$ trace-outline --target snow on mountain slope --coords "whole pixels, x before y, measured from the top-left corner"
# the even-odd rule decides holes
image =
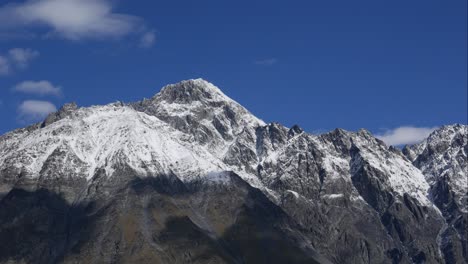
[[[388,176],[387,180],[391,188],[402,197],[405,194],[412,196],[427,206],[431,206],[431,203],[428,198],[429,185],[420,170],[415,167],[401,156],[390,151],[387,146],[375,138],[368,132],[363,130],[362,130],[357,134],[361,136],[353,137],[353,142],[361,151],[362,158],[369,163],[372,167],[376,168]]]
[[[28,130],[22,129],[6,134],[0,138],[0,169],[30,178],[48,177],[52,175],[66,175],[72,177],[91,179],[98,169],[105,169],[106,176],[112,176],[116,166],[127,165],[140,176],[154,176],[173,173],[183,180],[189,180],[222,171],[234,170],[255,187],[263,187],[257,178],[243,170],[228,165],[223,162],[224,155],[228,155],[230,146],[237,142],[252,141],[255,127],[264,123],[252,115],[240,105],[220,92],[220,90],[208,82],[198,79],[167,86],[150,101],[146,100],[136,104],[146,106],[145,110],[150,110],[151,114],[136,110],[134,106],[120,103],[76,109],[59,118],[49,118],[42,124]],[[168,120],[182,120],[184,127],[177,126],[177,121],[173,123]],[[52,163],[55,171],[45,170]],[[240,138],[247,135],[247,139]],[[61,115],[52,114],[53,117]]]
[[[367,164],[379,171],[381,175],[379,179],[390,192],[402,197],[407,194],[415,198],[424,205],[432,207],[431,202],[427,199],[429,186],[422,173],[402,156],[393,152],[382,142],[372,136],[369,132],[362,130],[357,133],[350,132],[339,129],[329,133],[317,136],[305,133],[293,134],[286,128],[274,123],[263,129],[260,134],[259,155],[259,164],[261,168],[261,175],[266,175],[264,181],[272,185],[286,185],[290,189],[310,197],[322,196],[327,197],[336,197],[343,194],[350,195],[356,201],[363,201],[353,184],[352,175],[353,177],[352,167],[358,167]],[[356,159],[351,152],[353,148],[359,149],[360,158]]]
[[[34,178],[47,175],[41,175],[42,168],[48,157],[59,148],[67,148],[66,155],[73,155],[82,166],[76,166],[75,177],[85,177],[89,180],[98,168],[104,168],[109,176],[113,175],[114,166],[118,163],[125,163],[138,172],[142,176],[154,176],[173,172],[182,177],[192,177],[199,176],[212,171],[225,170],[226,166],[203,148],[188,144],[180,139],[185,137],[182,133],[173,129],[155,117],[134,110],[130,107],[118,104],[79,109],[71,116],[28,134],[21,134],[17,140],[16,148],[13,152],[6,147],[11,141],[1,141],[0,146],[0,166],[13,166],[16,170],[25,172],[28,177]],[[69,163],[77,163],[72,159],[65,158],[62,162]]]
[[[65,114],[55,114],[41,128],[11,132],[0,139],[0,167],[31,178],[46,177],[52,173],[43,165],[52,163],[63,171],[55,171],[54,175],[66,174],[70,176],[91,179],[98,169],[105,169],[107,176],[112,176],[115,167],[122,164],[127,165],[143,177],[172,173],[186,180],[221,171],[232,170],[257,187],[263,188],[263,184],[273,184],[274,179],[294,179],[297,168],[292,162],[301,155],[310,156],[319,153],[316,164],[326,177],[308,180],[307,185],[327,185],[338,193],[344,190],[333,187],[339,182],[346,182],[352,190],[349,151],[353,144],[361,150],[362,158],[372,166],[382,171],[392,191],[402,195],[406,192],[426,205],[428,185],[420,172],[403,158],[391,152],[368,133],[353,133],[342,131],[337,138],[323,141],[323,137],[310,135],[295,127],[289,129],[275,123],[267,125],[236,102],[225,95],[212,84],[197,78],[166,86],[152,98],[127,105],[120,103],[76,109],[67,106]],[[264,168],[268,178],[261,176],[259,167]]]
[[[450,189],[454,193],[456,202],[463,211],[468,212],[468,126],[458,124],[443,127],[433,132],[429,137],[419,144],[405,147],[404,152],[409,159],[413,162],[416,167],[420,168],[429,183],[433,188],[434,191],[438,191],[435,187],[442,182],[447,183]]]

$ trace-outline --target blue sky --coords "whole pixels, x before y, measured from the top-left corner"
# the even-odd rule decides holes
[[[80,107],[117,101],[135,101],[155,94],[166,84],[197,77],[209,80],[265,121],[276,121],[288,126],[298,124],[310,132],[323,132],[339,127],[350,130],[365,128],[378,135],[396,138],[390,144],[399,144],[415,141],[439,125],[467,122],[467,0],[356,1],[183,1],[32,0],[28,1],[2,1],[0,5],[0,121],[0,134],[42,118],[43,114],[74,100]]]

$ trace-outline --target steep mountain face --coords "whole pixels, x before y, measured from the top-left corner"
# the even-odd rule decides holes
[[[460,259],[467,259],[468,255],[468,187],[468,127],[463,125],[455,125],[453,126],[445,126],[431,134],[427,139],[420,143],[412,146],[405,147],[403,151],[408,158],[417,167],[423,172],[430,185],[430,197],[442,212],[447,222],[442,232],[441,247],[448,259],[454,263]]]
[[[208,82],[197,79],[166,86],[152,98],[129,104],[120,103],[82,108],[70,103],[41,123],[0,136],[0,263],[321,263],[465,263],[468,259],[466,250],[467,196],[467,127],[462,125],[446,126],[435,132],[425,141],[400,151],[383,143],[364,130],[355,133],[338,129],[322,135],[310,135],[297,126],[288,128],[276,123],[266,124]]]

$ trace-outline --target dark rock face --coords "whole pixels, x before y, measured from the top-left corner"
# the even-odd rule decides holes
[[[0,254],[0,261],[5,262],[9,261],[33,263],[55,263],[61,256],[66,246],[67,240],[69,233],[70,220],[74,218],[80,218],[80,208],[74,208],[58,195],[43,189],[32,192],[25,191],[20,189],[13,189],[0,201],[0,237],[1,241]]]
[[[73,104],[67,105],[41,123],[0,136],[0,263],[370,263],[467,263],[467,197],[466,180],[468,143],[466,125],[443,126],[423,142],[400,150],[386,145],[365,130],[354,133],[339,129],[318,136],[306,133],[297,125],[287,128],[277,123],[266,124],[226,96],[217,88],[203,80],[191,80],[167,86],[153,98],[130,104],[118,103],[102,107],[78,108]]]
[[[123,189],[113,189],[111,195],[104,197],[88,197],[78,205],[69,204],[58,195],[43,189],[30,192],[14,189],[0,202],[0,232],[1,236],[0,261],[5,262],[11,261],[33,263],[74,263],[78,262],[107,263],[256,263],[329,263],[311,247],[309,240],[297,231],[297,223],[274,204],[259,191],[251,187],[235,174],[225,176],[232,183],[228,186],[195,182],[191,184],[185,184],[169,176],[162,176],[152,179],[135,179],[128,182]]]

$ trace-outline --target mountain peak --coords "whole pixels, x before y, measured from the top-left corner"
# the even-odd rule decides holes
[[[211,145],[210,150],[219,153],[224,153],[233,141],[241,134],[249,134],[249,139],[255,132],[255,128],[266,124],[256,117],[241,105],[224,94],[219,88],[205,80],[201,79],[191,79],[168,85],[163,87],[161,91],[149,100],[145,100],[130,104],[133,109],[156,117],[169,125],[173,128],[189,136],[202,145]]]
[[[185,104],[190,103],[196,101],[231,101],[231,99],[224,94],[220,89],[211,83],[203,79],[200,78],[196,79],[191,79],[182,81],[174,84],[170,84],[162,88],[162,89],[155,97],[161,98],[169,103],[176,103]]]
[[[131,106],[135,109],[157,117],[166,120],[175,118],[184,120],[173,121],[177,123],[196,120],[206,119],[218,123],[220,116],[224,116],[220,119],[228,119],[226,122],[239,125],[245,123],[260,125],[266,124],[256,117],[241,105],[226,95],[215,85],[203,79],[202,78],[185,80],[177,83],[164,86],[159,93],[148,100],[132,103]],[[186,126],[193,126],[194,124],[188,125]],[[189,121],[185,120],[189,117]]]
[[[427,138],[429,139],[432,137],[437,137],[435,136],[446,134],[451,135],[455,134],[466,133],[466,129],[468,128],[468,125],[465,125],[457,123],[455,124],[449,125],[445,125],[433,131],[429,137]]]

